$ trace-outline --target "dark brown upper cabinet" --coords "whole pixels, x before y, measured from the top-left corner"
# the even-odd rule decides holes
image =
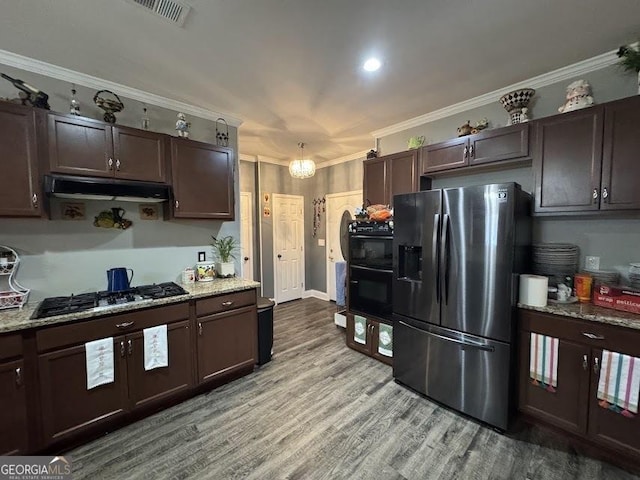
[[[410,150],[364,161],[364,172],[363,196],[365,205],[372,204],[393,204],[393,196],[397,194],[408,193],[417,191],[419,178],[418,167],[419,150]]]
[[[535,212],[549,212],[593,211],[599,209],[603,126],[604,109],[600,106],[580,110],[535,121],[536,137],[534,151],[535,191]]]
[[[637,187],[637,179],[640,174],[640,163],[637,158],[640,147],[640,137],[637,126],[640,121],[640,97],[631,97],[617,101],[536,121],[536,135],[534,159],[536,178],[536,213],[616,211],[640,209],[640,191]]]
[[[234,156],[231,149],[185,139],[171,138],[171,162],[174,198],[171,207],[172,217],[179,218],[211,219],[234,220]]]
[[[49,167],[52,172],[86,176],[113,177],[130,180],[139,180],[163,183],[166,181],[165,164],[166,135],[113,125],[91,119],[66,115],[50,114],[48,120],[49,142]]]
[[[2,186],[0,190],[0,216],[41,216],[40,186],[38,176],[38,146],[36,136],[36,111],[31,108],[0,101],[0,150],[2,154]]]
[[[527,122],[502,128],[482,131],[478,133],[422,147],[422,173],[427,175],[464,167],[480,165],[500,161],[520,159],[529,156],[529,126]]]

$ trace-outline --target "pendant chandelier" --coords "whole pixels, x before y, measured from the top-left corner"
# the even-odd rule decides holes
[[[313,177],[315,173],[316,166],[313,160],[309,159],[304,159],[304,148],[305,144],[301,142],[297,144],[300,149],[300,159],[292,160],[289,164],[289,170],[290,174],[293,178],[297,178],[301,179]]]

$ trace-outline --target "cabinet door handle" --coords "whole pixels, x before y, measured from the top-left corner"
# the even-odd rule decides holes
[[[133,350],[133,345],[132,340],[128,340],[128,354],[131,355]]]
[[[585,353],[585,355],[583,355],[583,362],[582,364],[583,370],[587,371],[588,369],[588,357]]]
[[[198,325],[198,335],[201,336],[202,336],[203,332],[203,327],[201,322],[199,322]]]
[[[125,353],[125,348],[124,341],[121,341],[120,344],[120,354],[124,359]]]
[[[599,360],[597,356],[595,356],[594,359],[594,363],[593,370],[595,374],[598,374],[599,370]]]
[[[596,202],[597,204],[597,200],[599,196],[599,193],[597,188],[594,188],[593,191],[592,196],[594,205]]]
[[[469,151],[467,146],[465,146],[463,152],[463,159],[466,159],[468,155],[468,153]]]
[[[175,200],[175,209],[179,209],[179,201],[177,200]]]
[[[21,367],[17,367],[15,370],[16,377],[15,378],[16,385],[19,387],[22,386],[22,374]]]
[[[135,322],[133,321],[128,321],[130,322],[125,322],[118,324],[116,324],[116,327],[120,329],[126,329],[134,325]]]
[[[474,149],[473,145],[470,145],[469,150],[469,156],[472,157],[474,156]]]
[[[600,335],[587,332],[582,332],[582,335],[590,339],[595,340],[604,340],[605,338],[605,337]]]
[[[602,197],[606,204],[607,201],[608,202],[609,193],[607,187],[604,187],[602,193]]]
[[[232,301],[225,301],[224,303],[223,301],[221,305],[227,307],[233,305],[234,302]]]
[[[119,171],[120,169],[121,163],[119,159],[117,159],[116,162],[116,171]]]
[[[32,197],[32,202],[33,206],[37,208],[38,206],[38,197],[36,193],[34,193]]]

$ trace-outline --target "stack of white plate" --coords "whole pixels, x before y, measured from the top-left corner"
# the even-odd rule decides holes
[[[620,275],[617,271],[597,270],[585,270],[583,271],[593,277],[593,284],[606,285],[618,285],[620,280]]]
[[[577,271],[579,259],[579,250],[578,246],[570,244],[549,243],[547,244],[541,244],[533,245],[532,265],[533,273],[540,275],[563,277],[564,276],[573,276]]]
[[[640,289],[640,262],[638,263],[630,263],[629,272],[629,282],[631,287],[638,289]]]

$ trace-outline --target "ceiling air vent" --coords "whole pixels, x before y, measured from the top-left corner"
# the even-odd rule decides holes
[[[182,26],[190,10],[190,6],[183,2],[175,0],[125,0],[128,2],[142,7],[156,16],[160,17],[177,25]]]

